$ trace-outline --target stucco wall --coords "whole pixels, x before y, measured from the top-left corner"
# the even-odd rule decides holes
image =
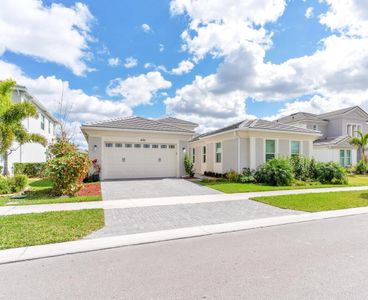
[[[212,143],[210,143],[206,145],[207,147],[207,164],[206,170],[209,171],[214,172],[214,159],[215,161],[214,152],[214,144]]]
[[[279,155],[281,156],[285,156],[285,157],[290,155],[290,144],[289,140],[281,139],[279,141]]]
[[[227,140],[223,141],[222,146],[222,161],[223,165],[222,168],[223,168],[222,172],[225,173],[231,170],[238,171],[238,139],[230,139],[232,140]]]
[[[256,154],[255,152],[256,158],[255,157],[256,163],[256,167],[264,163],[265,159],[265,154],[264,156],[265,151],[265,147],[264,143],[265,143],[263,138],[256,138],[255,142],[256,148]]]
[[[240,171],[244,168],[249,168],[250,166],[250,139],[248,138],[241,138],[240,141],[240,166],[241,170]]]

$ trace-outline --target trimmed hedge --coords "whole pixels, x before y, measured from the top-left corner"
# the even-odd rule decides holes
[[[29,177],[43,177],[47,164],[44,162],[38,163],[14,163],[13,166],[13,171],[14,175],[23,174],[27,175]]]

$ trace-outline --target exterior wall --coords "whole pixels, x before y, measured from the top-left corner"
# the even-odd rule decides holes
[[[301,144],[301,153],[303,156],[310,157],[312,154],[312,145],[313,145],[312,141],[303,141]]]
[[[313,147],[313,158],[321,162],[333,162],[340,163],[340,150],[344,149],[345,150],[347,149],[345,148],[339,148],[319,147]],[[357,162],[357,150],[355,149],[348,149],[352,151],[351,156],[352,154],[352,165],[355,165]]]
[[[179,147],[177,151],[178,151],[179,155],[178,161],[179,169],[179,177],[184,176],[186,175],[185,171],[184,162],[184,158],[185,154],[189,149],[189,142],[187,141],[179,141]]]
[[[265,150],[264,139],[262,138],[256,138],[255,142],[255,146],[256,150],[255,155],[256,167],[257,167],[265,162]],[[250,158],[253,159],[255,158]]]
[[[289,156],[290,154],[290,141],[285,139],[280,139],[279,142],[279,155],[282,156]]]
[[[234,139],[230,140],[227,140],[222,143],[222,173],[225,173],[231,170],[238,171],[238,139]]]
[[[250,139],[248,138],[240,138],[240,171],[244,168],[250,168]]]
[[[214,143],[209,143],[207,144],[206,145],[207,156],[206,161],[206,169],[202,169],[202,173],[204,173],[204,171],[207,171],[214,172],[215,168],[214,167],[215,161],[215,157],[214,152],[215,154],[215,148]]]

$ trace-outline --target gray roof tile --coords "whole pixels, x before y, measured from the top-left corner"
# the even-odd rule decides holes
[[[317,146],[335,146],[341,143],[349,140],[351,138],[348,136],[340,136],[336,137],[329,137],[321,139],[319,139],[313,142],[314,145]]]
[[[156,120],[158,121],[166,123],[173,124],[187,125],[198,126],[198,125],[199,124],[188,121],[172,117],[167,117]]]
[[[192,131],[177,127],[173,125],[154,120],[148,119],[141,117],[129,117],[127,118],[120,118],[103,121],[91,123],[87,123],[82,126],[84,127],[107,128],[117,129],[140,130],[156,131],[171,132],[194,133]]]

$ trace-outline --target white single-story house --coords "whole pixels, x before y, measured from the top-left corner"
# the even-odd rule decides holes
[[[36,133],[45,137],[50,144],[55,137],[55,129],[58,123],[58,121],[35,97],[30,94],[25,86],[17,85],[13,89],[12,100],[15,102],[30,102],[36,106],[39,117],[37,118],[26,118],[23,122],[23,126],[31,133]],[[8,159],[9,167],[9,171],[12,172],[12,167],[15,162],[21,162],[25,163],[30,162],[45,162],[48,157],[47,148],[40,144],[36,143],[28,143],[21,145],[14,143],[11,148],[11,153]],[[0,159],[0,165],[3,164],[1,157]]]
[[[82,126],[81,129],[88,142],[89,155],[92,160],[97,159],[97,162],[101,167],[100,179],[144,178],[180,177],[185,175],[183,162],[185,153],[189,147],[189,142],[194,136],[194,130],[198,125],[194,123],[177,119],[171,117],[158,120],[153,120],[140,117],[131,117],[127,118],[120,118],[94,123],[89,123]]]
[[[288,157],[294,155],[302,155],[308,157],[312,157],[313,147],[313,141],[319,138],[321,135],[318,131],[264,120],[257,119],[243,121],[221,129],[200,135],[193,139],[190,144],[190,152],[196,172],[202,174],[206,172],[211,172],[223,174],[231,170],[240,172],[245,168],[255,169],[269,159],[280,156]]]
[[[281,155],[286,156],[297,154],[311,156],[313,143],[320,135],[318,131],[261,120],[247,120],[222,129],[195,137],[194,129],[199,125],[194,123],[169,117],[164,119],[154,120],[138,117],[130,117],[85,124],[81,128],[88,142],[90,159],[96,159],[101,167],[101,179],[140,178],[169,177],[180,177],[185,175],[183,162],[185,153],[188,153],[194,162],[196,173],[203,173],[209,171],[220,173],[224,173],[232,169],[240,172],[244,167],[255,168],[269,158]]]

